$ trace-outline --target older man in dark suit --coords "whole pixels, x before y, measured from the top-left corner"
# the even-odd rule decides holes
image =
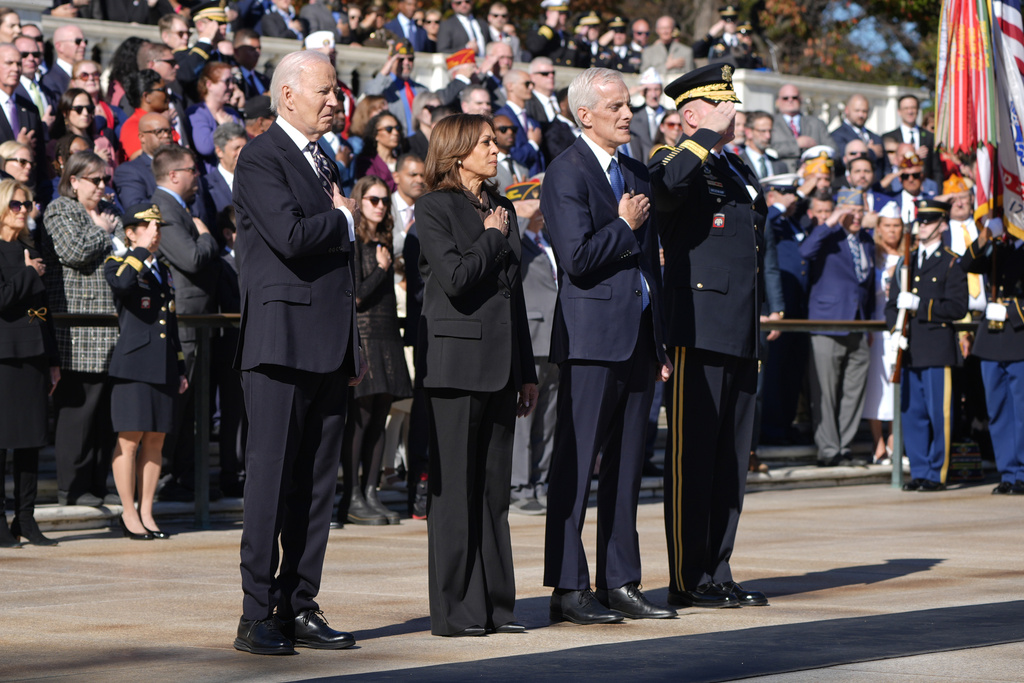
[[[244,396],[250,425],[246,454],[245,508],[241,544],[243,608],[234,647],[255,654],[291,654],[294,646],[339,650],[355,644],[351,634],[330,629],[316,601],[330,525],[345,416],[348,385],[358,383],[366,369],[360,357],[351,262],[356,204],[339,193],[337,170],[316,143],[332,126],[337,75],[328,57],[315,51],[302,51],[285,55],[275,70],[270,89],[278,116],[274,126],[243,148],[236,169],[234,189],[242,312],[236,367],[242,371]]]
[[[569,89],[570,108],[584,132],[576,142],[554,161],[545,177],[541,205],[559,267],[559,296],[554,318],[550,357],[560,368],[555,446],[550,473],[545,553],[545,585],[555,588],[550,602],[550,617],[580,624],[612,623],[629,618],[670,618],[676,612],[651,604],[640,591],[641,571],[636,515],[647,424],[656,378],[665,379],[672,373],[661,342],[660,285],[656,236],[650,222],[650,185],[646,167],[616,151],[630,140],[629,94],[620,74],[609,69],[588,69],[574,79]],[[590,587],[590,574],[581,536],[596,458],[602,452],[598,506],[597,601]]]
[[[875,299],[874,256],[876,248],[871,237],[860,229],[864,211],[863,192],[844,188],[839,191],[836,208],[824,222],[816,227],[800,245],[800,255],[810,263],[810,289],[807,318],[814,320],[871,320]],[[819,467],[868,462],[851,456],[850,446],[859,426],[864,407],[866,382],[870,359],[867,335],[862,332],[844,333],[821,332],[811,334],[810,388],[812,417]]]

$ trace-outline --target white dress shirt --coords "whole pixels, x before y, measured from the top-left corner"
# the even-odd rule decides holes
[[[225,180],[229,189],[233,190],[233,184],[234,174],[226,170],[222,165],[218,164],[217,169],[219,173]]]
[[[476,54],[480,57],[485,57],[485,41],[479,26],[479,22],[471,16],[457,14],[455,15],[463,27],[470,39],[476,42],[477,46]]]

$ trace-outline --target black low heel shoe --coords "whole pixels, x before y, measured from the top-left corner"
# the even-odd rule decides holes
[[[147,532],[152,535],[156,539],[169,539],[171,536],[171,534],[160,530],[153,530],[148,528],[143,525]]]
[[[0,548],[21,548],[22,546],[8,528],[6,521],[6,516],[4,515],[2,510],[0,510],[0,537]]]
[[[124,521],[123,516],[119,516],[118,521],[124,537],[134,540],[154,540],[154,535],[148,532],[143,534],[138,534],[133,532],[128,529]]]
[[[15,538],[25,538],[31,545],[46,546],[54,546],[58,545],[58,541],[45,537],[39,528],[34,518],[30,517],[24,520],[16,516],[12,521],[10,531]]]

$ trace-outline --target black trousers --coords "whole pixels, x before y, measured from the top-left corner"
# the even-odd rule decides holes
[[[53,395],[56,415],[55,443],[58,489],[67,493],[71,501],[85,493],[92,493],[101,497],[107,493],[106,484],[116,438],[111,420],[110,387],[105,373],[91,373],[64,371]]]
[[[263,620],[276,610],[282,618],[289,618],[301,611],[318,608],[315,598],[319,590],[334,501],[338,459],[343,437],[350,370],[321,374],[274,366],[261,366],[242,373],[246,409],[250,419],[247,448],[241,557],[244,619]]]
[[[677,347],[672,350],[675,369],[671,383],[672,396],[669,426],[672,433],[671,452],[666,456],[665,479],[665,521],[670,572],[670,591],[692,590],[705,583],[732,581],[729,563],[733,550],[745,489],[757,390],[757,360],[736,357],[707,350]]]
[[[175,409],[175,428],[165,436],[162,452],[162,478],[176,483],[188,489],[194,488],[195,460],[195,375],[196,347],[195,342],[183,342],[183,349],[185,357],[186,373],[189,385],[185,392],[179,396]],[[215,373],[211,362],[211,374]]]
[[[590,588],[590,574],[585,550],[581,537],[596,459],[603,450],[599,475],[596,586],[605,590],[641,581],[639,541],[636,529],[637,506],[645,451],[646,431],[654,390],[656,363],[650,314],[645,312],[636,346],[630,359],[618,363],[564,362],[560,366],[555,444],[549,476],[545,548],[544,585],[558,588],[578,590]]]
[[[431,416],[431,455],[429,468],[428,561],[431,632],[436,635],[449,635],[471,626],[496,627],[514,621],[515,585],[508,515],[517,392],[510,384],[498,392],[470,392],[446,389],[427,389]]]
[[[233,353],[237,345],[237,336],[214,339],[213,365],[211,372],[215,378],[220,418],[219,448],[220,480],[222,488],[244,481],[244,457],[247,423],[239,373],[232,366]]]

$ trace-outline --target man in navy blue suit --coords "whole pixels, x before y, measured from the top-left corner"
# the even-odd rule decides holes
[[[810,289],[807,318],[814,320],[871,320],[875,299],[874,257],[875,248],[872,238],[860,229],[863,216],[863,193],[859,190],[843,189],[838,192],[835,210],[822,224],[818,225],[800,245],[800,255],[810,263]],[[811,335],[810,387],[812,419],[819,467],[868,462],[851,457],[850,446],[859,426],[864,407],[866,382],[870,359],[867,334],[861,332],[818,332]]]
[[[658,246],[650,218],[650,181],[645,166],[616,152],[630,141],[629,93],[619,73],[608,69],[589,69],[575,78],[569,88],[569,105],[584,134],[552,163],[544,181],[541,204],[558,264],[559,290],[553,325],[550,360],[560,366],[555,447],[550,470],[544,584],[555,588],[550,602],[550,618],[582,624],[609,623],[629,618],[671,618],[676,611],[652,605],[639,590],[641,571],[636,516],[648,417],[656,379],[666,380],[672,369],[662,347]],[[599,477],[596,595],[591,591],[590,574],[581,536],[596,458],[603,451]]]
[[[399,37],[409,40],[415,51],[424,51],[427,37],[424,29],[415,23],[412,17],[416,10],[419,3],[415,0],[397,0],[396,5],[397,14],[395,18],[386,24],[384,28]]]
[[[243,394],[250,425],[245,457],[245,507],[241,545],[241,571],[244,600],[234,648],[257,654],[293,654],[293,646],[337,650],[355,645],[352,635],[329,628],[316,602],[332,514],[338,460],[344,428],[348,387],[359,382],[366,368],[360,354],[351,263],[356,204],[339,193],[336,168],[315,142],[332,127],[333,109],[338,106],[335,69],[326,56],[311,50],[285,55],[275,70],[270,89],[278,118],[268,131],[248,144],[239,156],[234,187],[241,300],[240,338],[234,366],[242,372]]]
[[[540,123],[527,115],[526,104],[532,97],[533,84],[530,75],[523,70],[513,69],[505,75],[503,82],[507,95],[506,103],[494,112],[494,116],[503,115],[516,123],[515,139],[511,152],[512,159],[528,168],[530,177],[544,171],[545,165],[541,151],[542,133]]]

